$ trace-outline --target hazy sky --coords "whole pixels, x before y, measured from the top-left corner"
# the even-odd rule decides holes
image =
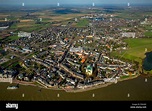
[[[61,4],[92,4],[94,2],[96,4],[123,4],[121,3],[125,4],[126,3],[127,5],[128,1],[131,5],[131,3],[135,4],[133,3],[140,4],[146,4],[144,3],[152,4],[152,0],[0,0],[0,4],[18,4],[25,3],[25,5],[28,4],[57,4],[59,2]]]

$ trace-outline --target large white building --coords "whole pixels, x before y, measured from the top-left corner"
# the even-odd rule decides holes
[[[135,38],[135,33],[133,32],[124,32],[123,34],[122,32],[122,37],[129,37],[127,38],[131,37],[129,38]]]
[[[31,33],[24,32],[20,31],[19,33],[18,31],[18,37],[29,37],[30,38],[31,37]]]
[[[70,52],[76,52],[74,53],[78,52],[82,53],[83,52],[83,48],[79,46],[78,48],[72,47],[70,48]]]

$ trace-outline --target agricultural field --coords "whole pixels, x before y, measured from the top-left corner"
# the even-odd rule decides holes
[[[47,28],[45,27],[49,26],[49,23],[46,23],[36,24],[34,20],[22,20],[18,23],[14,24],[8,29],[13,30],[17,29],[19,31],[24,31],[31,32],[35,30],[39,30],[43,28]]]
[[[120,54],[116,52],[114,52],[115,56],[117,56],[125,59],[138,61],[139,62],[143,61],[142,60],[145,56],[145,50],[149,51],[147,52],[152,51],[152,46],[151,48],[152,44],[151,46],[152,42],[152,39],[150,38],[140,38],[130,39],[131,38],[127,39],[124,41],[128,43],[128,49],[125,51],[121,52],[121,54]]]
[[[65,8],[65,10],[63,7],[63,9],[47,10],[36,12],[30,14],[33,16],[37,16],[37,18],[42,18],[42,22],[56,22],[54,21],[58,22],[62,21],[63,22],[67,20],[68,20],[80,17],[86,15],[86,13],[78,13],[80,12],[76,13],[73,13],[73,10],[70,10]]]
[[[6,17],[8,21],[15,20],[19,20],[19,22],[18,23],[14,23],[12,26],[7,29],[10,33],[10,31],[16,32],[21,31],[31,32],[35,30],[40,31],[38,30],[42,30],[50,26],[51,25],[56,25],[56,24],[60,25],[62,24],[58,22],[60,22],[64,23],[66,21],[74,20],[74,18],[78,18],[87,14],[83,13],[71,13],[63,14],[59,14],[55,12],[54,13],[51,9],[49,10],[39,11],[39,10],[29,13],[25,11],[24,13],[18,12],[12,12],[8,15],[2,14],[4,16],[0,16],[0,20],[3,22],[5,19]],[[80,21],[80,24],[79,22],[78,26],[84,25],[81,22],[84,22],[85,25],[87,21],[86,20],[84,21]],[[40,20],[41,17],[41,22]],[[66,12],[66,9],[65,10]]]
[[[84,16],[84,14],[65,14],[57,15],[59,14],[54,14],[49,16],[47,15],[40,15],[39,18],[42,18],[44,21],[49,22],[60,21],[64,21],[76,18],[77,17]]]
[[[138,19],[142,17],[141,14],[142,13],[133,13],[131,14],[127,12],[122,12],[124,13],[118,13],[117,12],[116,17],[120,18],[131,19]]]

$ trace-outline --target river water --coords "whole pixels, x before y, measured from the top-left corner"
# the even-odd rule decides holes
[[[110,85],[106,87],[101,88],[83,92],[72,93],[68,93],[62,90],[40,89],[39,87],[29,86],[20,85],[19,88],[20,89],[12,90],[7,90],[7,86],[11,85],[8,83],[0,83],[0,100],[28,100],[35,101],[39,100],[39,101],[43,100],[50,101],[54,101],[58,100],[61,101],[79,101],[83,100],[88,101],[129,101],[152,101],[152,77],[144,78],[146,77],[139,76],[139,77],[129,80],[122,81],[115,84]],[[24,97],[22,96],[23,94],[24,96]]]

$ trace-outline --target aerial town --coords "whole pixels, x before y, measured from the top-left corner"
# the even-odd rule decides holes
[[[123,56],[123,52],[129,48],[127,43],[123,40],[130,38],[142,38],[145,33],[137,28],[143,25],[152,22],[152,18],[150,17],[139,19],[126,19],[118,17],[115,13],[97,13],[95,8],[89,8],[90,13],[82,16],[75,17],[65,22],[56,23],[52,26],[39,31],[35,30],[31,32],[21,31],[16,32],[18,39],[11,41],[9,41],[6,43],[2,41],[0,43],[1,48],[0,59],[0,81],[5,82],[27,84],[31,85],[34,84],[47,88],[58,89],[62,89],[66,91],[81,90],[107,84],[112,83],[116,83],[123,78],[131,76],[135,76],[139,74],[138,69],[138,63],[124,59],[119,56],[115,56],[113,52],[117,51],[119,55]],[[84,22],[86,21],[88,22],[85,26],[81,27],[76,26],[80,21]],[[6,29],[10,27],[8,26],[2,26],[0,31],[8,30]],[[9,36],[11,36],[15,33],[10,31]],[[15,24],[12,21],[11,24]],[[43,21],[42,19],[39,21]]]

